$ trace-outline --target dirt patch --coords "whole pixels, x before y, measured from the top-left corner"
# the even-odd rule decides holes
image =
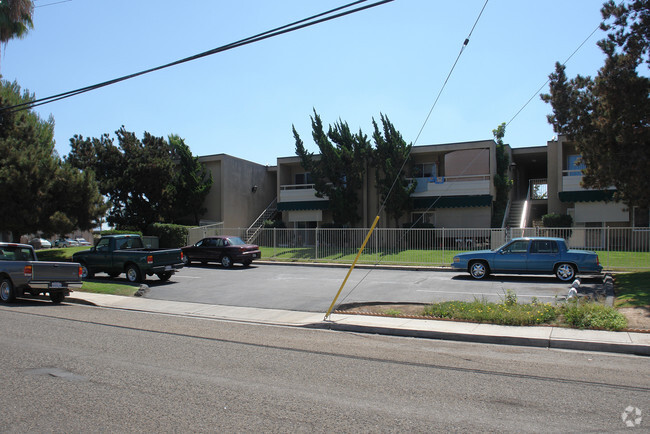
[[[628,321],[628,328],[631,329],[650,330],[650,308],[646,307],[635,307],[631,308],[619,308],[618,311],[625,315]]]

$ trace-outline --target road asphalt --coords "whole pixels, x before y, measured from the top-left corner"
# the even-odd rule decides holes
[[[624,331],[620,332],[593,330],[584,330],[547,326],[506,326],[443,320],[434,320],[415,318],[404,318],[338,313],[333,313],[326,319],[324,313],[303,312],[286,310],[254,308],[159,300],[135,296],[131,297],[90,293],[75,291],[64,301],[85,304],[106,308],[119,309],[210,319],[299,327],[328,329],[332,330],[471,342],[591,351],[608,352],[650,356],[650,333]]]

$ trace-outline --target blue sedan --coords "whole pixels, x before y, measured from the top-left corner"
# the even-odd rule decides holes
[[[566,242],[563,238],[532,237],[528,238],[517,238],[496,249],[466,252],[454,256],[452,268],[469,272],[474,279],[481,279],[492,273],[521,274],[554,274],[560,281],[571,281],[578,273],[585,274],[599,274],[602,270],[596,252],[568,249]]]

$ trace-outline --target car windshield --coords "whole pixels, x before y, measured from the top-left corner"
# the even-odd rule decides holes
[[[237,237],[228,237],[228,239],[231,245],[244,245],[246,244],[241,238]]]

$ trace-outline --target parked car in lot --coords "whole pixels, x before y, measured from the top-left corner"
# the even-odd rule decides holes
[[[14,302],[15,298],[28,294],[34,296],[47,293],[53,303],[61,303],[72,288],[78,289],[82,287],[81,274],[81,268],[79,263],[39,261],[33,247],[27,244],[9,243],[0,242],[0,299],[6,303]]]
[[[54,246],[63,248],[65,247],[78,246],[79,244],[76,240],[70,239],[58,239],[54,242]]]
[[[87,241],[83,238],[76,238],[75,240],[78,244],[76,245],[83,246],[89,246],[93,244]]]
[[[602,270],[597,254],[591,251],[569,249],[564,238],[532,237],[528,238],[517,238],[496,249],[465,252],[454,256],[452,268],[469,272],[474,279],[481,279],[491,274],[501,273],[510,274],[554,274],[560,281],[568,281],[572,279],[578,274],[599,274]]]
[[[261,251],[257,245],[247,244],[240,238],[235,236],[216,236],[204,238],[192,246],[182,247],[183,255],[183,259],[186,264],[193,262],[199,262],[206,264],[209,262],[219,262],[225,268],[231,267],[233,263],[241,263],[246,267],[250,265],[254,259],[261,259]]]
[[[30,246],[31,245],[36,249],[43,249],[50,248],[52,247],[51,242],[43,238],[35,238],[29,241]]]

